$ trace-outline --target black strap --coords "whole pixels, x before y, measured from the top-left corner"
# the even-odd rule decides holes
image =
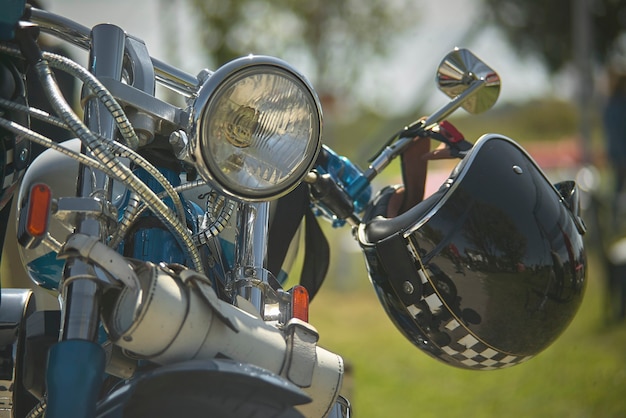
[[[279,273],[292,240],[304,217],[305,220],[305,252],[300,284],[307,289],[311,300],[322,285],[329,266],[329,244],[318,222],[310,207],[309,185],[302,183],[293,191],[278,200],[277,205],[269,231],[268,269],[275,277]]]
[[[268,245],[268,253],[267,266],[269,271],[277,278],[292,240],[301,223],[303,217],[308,205],[308,188],[306,184],[300,184],[296,189],[279,199],[276,204],[276,208],[273,214],[269,232]]]
[[[308,291],[310,300],[312,300],[323,283],[329,267],[330,251],[328,242],[318,222],[317,218],[313,213],[310,207],[307,207],[305,215],[305,257],[300,282]]]

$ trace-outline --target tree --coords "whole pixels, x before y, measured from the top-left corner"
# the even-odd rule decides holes
[[[370,0],[365,2],[358,0],[304,0],[191,0],[201,25],[203,43],[208,54],[218,66],[230,60],[250,53],[273,55],[286,60],[305,73],[313,82],[320,96],[331,94],[336,97],[348,96],[366,63],[373,59],[384,57],[389,51],[389,45],[415,23],[418,13],[414,3],[409,0]]]
[[[484,0],[486,16],[504,31],[512,47],[523,53],[538,53],[543,59],[548,70],[553,73],[558,71],[574,60],[574,9],[575,0]],[[622,0],[586,0],[592,23],[593,40],[592,49],[594,56],[594,60],[599,63],[605,63],[615,40],[626,31],[626,3]]]

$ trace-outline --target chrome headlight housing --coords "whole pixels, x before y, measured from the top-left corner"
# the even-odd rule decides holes
[[[297,186],[313,165],[321,147],[321,108],[317,95],[307,80],[286,63],[276,58],[260,56],[251,56],[234,60],[221,67],[207,78],[200,88],[193,104],[190,149],[198,172],[205,180],[219,184],[228,195],[247,201],[271,200],[286,194]]]

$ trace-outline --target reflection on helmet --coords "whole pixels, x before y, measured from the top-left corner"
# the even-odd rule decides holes
[[[365,254],[370,279],[387,313],[403,334],[418,347],[438,359],[457,367],[485,370],[503,368],[526,361],[544,349],[558,337],[571,321],[581,303],[586,282],[586,258],[582,240],[583,226],[577,214],[575,186],[572,182],[565,188],[573,197],[563,196],[550,183],[528,155],[515,142],[501,136],[489,135],[481,138],[455,169],[450,178],[437,192],[408,211],[394,218],[383,218],[390,197],[395,189],[391,187],[381,191],[366,213],[358,237]]]

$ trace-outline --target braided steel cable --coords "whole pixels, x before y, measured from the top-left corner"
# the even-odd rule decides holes
[[[181,247],[191,261],[198,272],[204,272],[199,253],[193,242],[191,235],[186,227],[144,182],[135,176],[129,168],[119,162],[108,146],[99,139],[80,119],[65,100],[55,81],[50,68],[46,60],[40,60],[35,64],[35,68],[50,103],[58,114],[89,149],[95,158],[115,172],[120,181],[132,190],[138,193],[150,208],[169,228],[175,236]],[[93,81],[97,81],[93,75],[85,71],[83,75],[88,74],[87,78]]]
[[[78,161],[79,163],[102,171],[115,178],[115,174],[99,161],[92,158],[86,155],[72,150],[63,146],[40,134],[10,120],[0,117],[0,127],[1,127],[18,135],[22,135],[26,139],[59,152]]]
[[[103,165],[110,168],[103,171],[129,187],[141,196],[150,208],[170,229],[198,272],[204,273],[200,255],[188,229],[152,191],[125,166],[118,161],[116,157],[98,137],[91,132],[75,114],[61,93],[52,74],[47,60],[43,59],[35,63],[35,69],[50,103],[61,118]],[[68,58],[55,54],[43,52],[43,56],[51,59],[55,68],[69,72],[83,81],[105,105],[112,112],[119,129],[130,144],[135,143],[133,137],[137,138],[133,128],[120,106],[95,76]],[[0,43],[0,51],[16,56],[21,57],[21,53],[18,49]]]
[[[111,145],[123,153],[119,154],[132,160],[143,168],[158,181],[168,194],[173,201],[174,206],[181,222],[185,221],[185,213],[180,198],[173,190],[172,186],[158,170],[144,158],[133,152],[139,142],[139,140],[133,127],[122,108],[106,88],[99,80],[84,68],[68,58],[57,54],[43,52],[44,59],[50,60],[50,65],[62,71],[65,71],[81,80],[100,100],[107,108],[113,116],[122,135],[126,141],[126,146]]]
[[[91,73],[81,66],[70,59],[61,55],[48,52],[42,51],[42,56],[52,67],[68,73],[78,78],[85,84],[107,109],[113,117],[120,132],[127,145],[131,148],[136,149],[139,143],[139,139],[132,125],[128,119],[123,109],[102,83]]]
[[[118,156],[129,158],[134,163],[146,170],[164,189],[168,196],[172,199],[175,210],[181,222],[185,222],[185,212],[180,197],[171,184],[160,171],[143,157],[131,149],[118,142],[111,141],[108,143]],[[68,125],[59,118],[39,109],[23,105],[4,99],[0,98],[0,106],[7,109],[25,112],[38,119],[64,129],[69,129]],[[48,148],[49,142],[42,143],[42,142],[33,141]]]
[[[0,107],[7,109],[26,113],[31,116],[39,120],[47,123],[56,127],[65,129],[69,129],[67,125],[61,119],[46,112],[40,109],[20,104],[6,99],[0,98]]]

